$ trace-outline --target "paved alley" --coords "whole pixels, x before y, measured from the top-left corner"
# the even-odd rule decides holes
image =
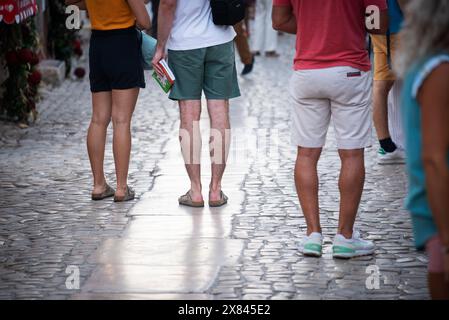
[[[88,81],[65,81],[62,86],[44,94],[39,107],[41,120],[33,126],[23,130],[0,122],[0,269],[0,299],[349,299],[427,299],[426,257],[414,249],[409,214],[402,208],[407,185],[404,166],[378,166],[375,161],[377,145],[366,151],[367,179],[356,226],[363,236],[376,242],[375,256],[358,258],[349,261],[332,259],[330,250],[338,219],[338,181],[339,162],[332,130],[328,133],[328,142],[319,164],[321,217],[325,243],[324,255],[321,259],[303,257],[297,253],[297,243],[305,233],[305,223],[294,188],[293,169],[296,151],[289,143],[289,119],[288,84],[295,40],[285,34],[280,40],[282,54],[280,58],[257,58],[254,73],[240,80],[242,97],[231,102],[231,123],[234,131],[229,163],[223,182],[223,189],[230,199],[226,207],[197,209],[180,207],[176,199],[190,187],[179,150],[177,105],[168,99],[147,74],[147,87],[140,95],[133,122],[133,146],[129,184],[135,188],[138,199],[132,202],[116,204],[109,200],[98,202],[90,201],[91,173],[85,145],[85,137],[90,115],[90,94]],[[203,131],[203,193],[206,198],[210,176],[207,142],[208,122],[207,108],[203,108],[201,127]],[[105,164],[109,181],[115,185],[110,129]],[[80,288],[67,287],[67,282],[74,270],[79,270]]]

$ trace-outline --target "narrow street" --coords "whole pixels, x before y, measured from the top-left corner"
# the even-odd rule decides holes
[[[297,253],[297,243],[305,233],[305,223],[294,188],[293,171],[296,149],[290,145],[288,87],[295,39],[285,35],[280,40],[281,58],[257,58],[254,73],[240,80],[242,97],[231,102],[231,121],[234,131],[229,163],[222,185],[230,200],[226,207],[195,209],[180,207],[176,199],[190,188],[178,144],[178,110],[146,73],[147,88],[142,90],[133,120],[133,146],[129,183],[136,191],[138,199],[132,202],[117,204],[109,200],[94,202],[90,201],[91,173],[85,145],[85,137],[90,117],[90,94],[88,81],[65,81],[62,86],[44,94],[39,107],[40,119],[34,126],[22,130],[1,122],[0,131],[0,299],[313,299],[427,299],[426,257],[414,249],[409,214],[402,208],[407,185],[404,166],[378,166],[375,160],[377,144],[366,151],[367,179],[356,226],[362,235],[376,243],[376,255],[348,260],[333,260],[330,250],[338,219],[338,181],[339,162],[332,130],[328,133],[328,142],[319,165],[321,218],[325,242],[324,256],[320,259],[303,257]],[[210,175],[207,143],[208,121],[207,109],[203,108],[202,120],[203,140],[203,193],[206,198]],[[110,182],[115,185],[110,129],[104,169]],[[79,268],[80,289],[66,287],[67,268]],[[369,287],[373,269],[380,286]]]

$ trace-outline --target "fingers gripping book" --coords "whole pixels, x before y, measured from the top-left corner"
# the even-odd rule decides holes
[[[151,70],[152,68],[151,61],[154,55],[157,43],[157,40],[148,35],[144,32],[141,32],[142,48],[143,64],[144,70]],[[164,72],[164,76],[161,76],[154,71],[152,75],[153,79],[159,84],[165,93],[168,93],[171,89],[175,81],[175,77],[172,71],[165,60],[161,60],[158,64]]]
[[[175,77],[172,71],[169,67],[167,63],[163,58],[158,64],[162,70],[163,70],[164,74],[163,76],[159,75],[156,71],[154,71],[152,76],[157,83],[158,83],[165,93],[168,93],[171,89],[175,81]]]

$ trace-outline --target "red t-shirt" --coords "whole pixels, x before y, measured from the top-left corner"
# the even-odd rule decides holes
[[[366,46],[366,35],[365,14],[367,6],[376,5],[381,11],[387,9],[386,0],[274,0],[274,6],[291,6],[297,21],[296,55],[294,61],[294,70],[319,69],[340,66],[349,66],[364,71],[369,71],[371,67]]]

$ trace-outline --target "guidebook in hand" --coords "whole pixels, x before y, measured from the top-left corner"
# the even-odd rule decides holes
[[[155,80],[161,87],[165,93],[168,93],[171,89],[175,81],[175,77],[172,71],[169,67],[167,63],[164,59],[163,59],[158,62],[158,64],[162,70],[163,70],[164,74],[163,76],[159,75],[156,71],[154,71],[152,76]]]
[[[152,70],[152,61],[156,48],[157,40],[143,32],[141,32],[142,36],[142,48],[143,62],[144,70]],[[159,76],[154,70],[152,75],[153,79],[159,84],[165,93],[168,93],[173,85],[176,78],[165,60],[160,60],[159,64],[161,68],[164,72],[164,76]]]

